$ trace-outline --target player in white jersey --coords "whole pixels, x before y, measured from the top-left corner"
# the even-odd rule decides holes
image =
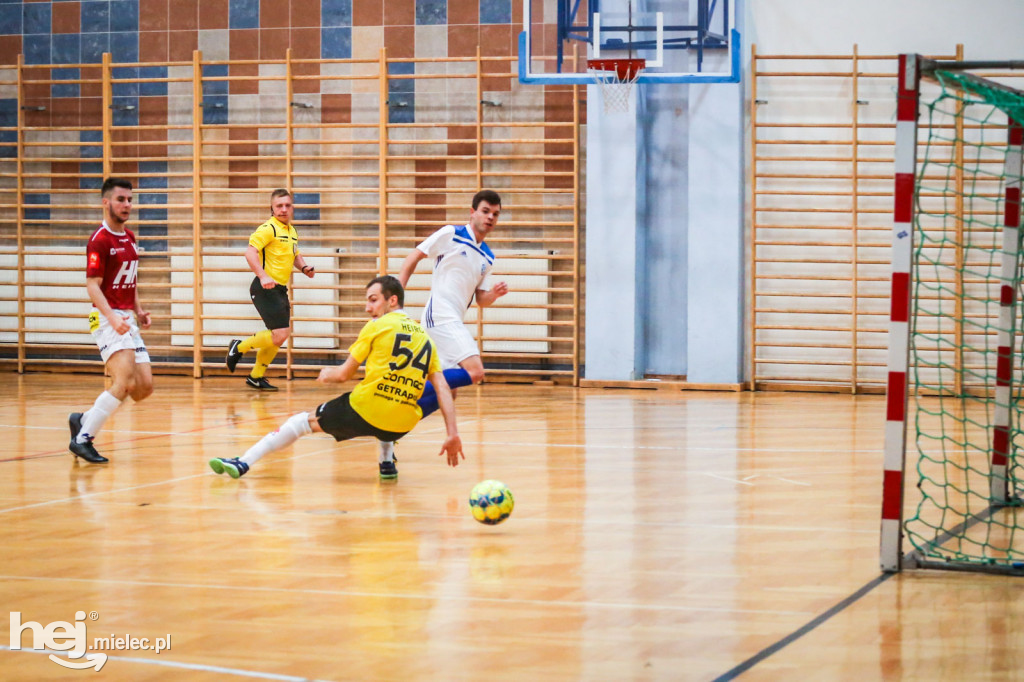
[[[480,307],[488,307],[510,290],[505,282],[491,283],[489,276],[494,263],[494,255],[484,240],[497,224],[501,210],[501,197],[493,190],[482,190],[473,197],[469,223],[461,226],[447,225],[435,232],[417,246],[403,262],[398,278],[404,288],[420,261],[429,257],[433,264],[431,294],[423,314],[422,321],[440,356],[444,375],[451,389],[478,383],[484,378],[484,369],[477,344],[463,322],[464,315],[475,298]],[[437,400],[430,383],[419,402],[424,417],[437,409]],[[381,462],[390,461],[393,456],[392,444],[381,442]]]

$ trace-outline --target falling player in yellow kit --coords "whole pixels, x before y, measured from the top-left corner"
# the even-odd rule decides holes
[[[386,275],[371,280],[366,289],[366,311],[373,319],[366,324],[349,350],[350,355],[341,366],[322,369],[318,378],[322,383],[338,383],[350,379],[362,363],[366,363],[365,377],[351,392],[322,404],[313,411],[295,414],[276,430],[268,434],[239,458],[214,458],[208,463],[217,474],[226,473],[235,478],[245,475],[254,463],[267,454],[287,446],[303,436],[315,432],[326,432],[341,441],[361,436],[372,436],[381,441],[393,441],[402,437],[420,421],[423,412],[417,403],[429,379],[434,385],[447,433],[439,454],[447,454],[447,464],[454,467],[464,457],[456,423],[453,399],[431,340],[422,326],[403,312],[404,290],[397,278]],[[393,458],[379,460],[380,478],[391,479],[398,477]]]

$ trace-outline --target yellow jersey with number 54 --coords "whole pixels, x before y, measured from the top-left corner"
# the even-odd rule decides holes
[[[412,429],[423,416],[418,403],[430,374],[441,371],[440,360],[425,329],[402,311],[394,311],[367,323],[349,350],[350,355],[361,363],[365,361],[365,377],[350,394],[350,405],[362,418],[375,427],[383,430],[403,433]]]

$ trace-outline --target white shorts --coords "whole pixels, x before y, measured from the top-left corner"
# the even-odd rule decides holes
[[[470,357],[481,354],[476,343],[466,326],[460,322],[451,322],[427,328],[426,330],[438,351],[443,370],[457,367],[459,363]]]
[[[117,334],[111,326],[107,318],[94,308],[90,313],[89,318],[90,331],[100,351],[104,364],[112,354],[120,350],[129,349],[135,351],[135,362],[138,364],[151,362],[148,352],[141,337],[134,312],[129,310],[114,310],[114,313],[127,320],[131,328],[126,334]]]

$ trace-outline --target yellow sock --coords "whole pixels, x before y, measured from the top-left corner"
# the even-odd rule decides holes
[[[257,352],[255,365],[250,375],[254,379],[262,378],[265,374],[269,365],[277,354],[279,347],[270,345],[270,347],[259,348]]]
[[[265,348],[272,345],[272,332],[269,330],[264,330],[245,339],[239,344],[238,349],[240,352],[245,353],[254,348],[259,349]]]

